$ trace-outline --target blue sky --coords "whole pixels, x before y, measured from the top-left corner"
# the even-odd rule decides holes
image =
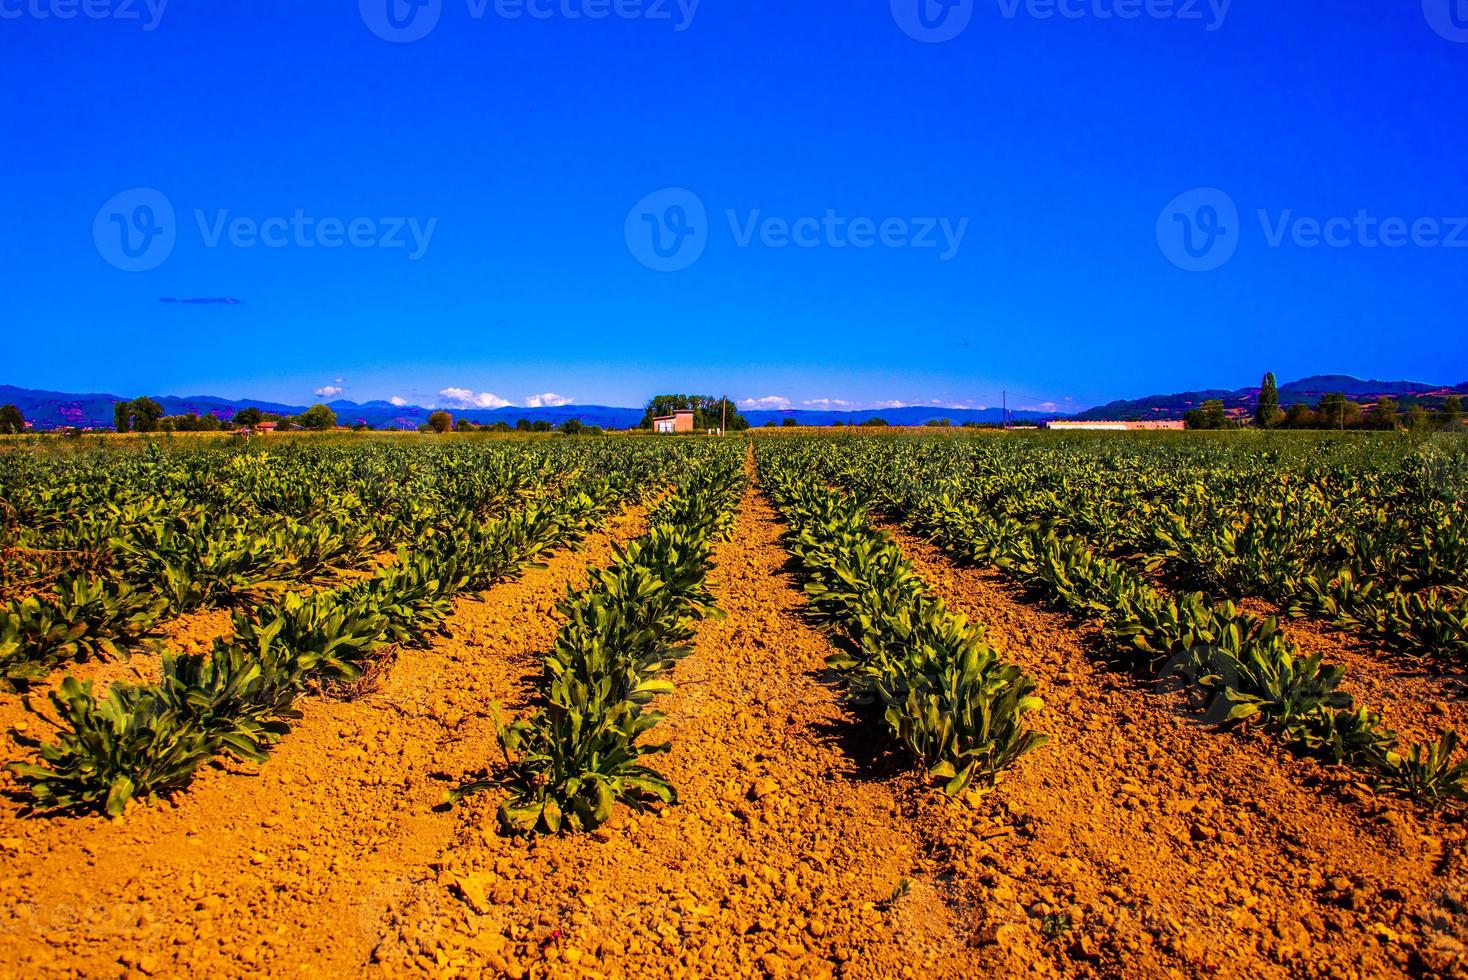
[[[1006,0],[882,0],[836,5],[764,0],[464,0],[209,3],[151,0],[0,0],[0,126],[9,138],[0,166],[10,196],[0,286],[8,355],[0,382],[65,390],[311,400],[317,390],[360,401],[396,397],[419,404],[638,403],[659,390],[697,390],[795,407],[896,402],[984,405],[1083,407],[1118,397],[1328,372],[1456,383],[1468,379],[1463,287],[1468,278],[1468,0],[1348,0],[1328,6],[1246,0]]]

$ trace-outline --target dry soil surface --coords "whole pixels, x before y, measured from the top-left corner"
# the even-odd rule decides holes
[[[568,587],[584,585],[587,567],[610,561],[613,544],[641,533],[646,521],[639,507],[612,522],[610,531],[592,536],[579,553],[560,552],[543,568],[457,604],[443,639],[422,650],[402,650],[375,692],[355,702],[308,701],[302,718],[264,766],[209,767],[176,801],[132,808],[124,821],[84,818],[22,818],[13,800],[0,807],[0,976],[210,976],[355,975],[369,962],[384,911],[400,900],[458,828],[461,815],[437,807],[453,778],[485,764],[492,726],[487,706],[523,691],[524,677],[560,624],[552,606]],[[2,705],[8,719],[20,710],[12,697]]]
[[[1462,974],[1468,880],[1461,825],[1350,782],[1348,776],[1278,752],[1264,739],[1201,728],[1178,695],[1156,691],[1104,665],[1095,631],[1067,617],[1038,609],[996,572],[952,565],[936,547],[894,529],[893,534],[926,582],[955,609],[987,624],[990,642],[1036,676],[1047,705],[1037,724],[1053,738],[1003,780],[994,797],[1018,828],[996,855],[988,891],[965,898],[988,915],[1006,915],[1061,972],[1138,975],[1339,976]],[[1044,942],[1045,915],[1067,914],[1071,928],[1059,941]]]

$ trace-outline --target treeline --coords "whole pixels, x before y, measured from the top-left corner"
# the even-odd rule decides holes
[[[694,414],[694,432],[719,431],[737,432],[749,429],[749,424],[729,399],[681,394],[666,394],[656,396],[647,402],[644,415],[638,427],[645,430],[652,430],[654,418],[671,416],[677,411],[693,410]]]
[[[462,418],[455,420],[449,412],[440,410],[430,414],[428,422],[419,427],[419,431],[440,433],[455,432],[487,432],[502,433],[517,432],[548,433],[553,431],[572,436],[584,435],[597,437],[605,433],[600,426],[586,426],[578,419],[570,419],[557,426],[543,420],[533,421],[523,418],[516,421],[513,426],[506,421],[498,421],[491,424],[478,424],[468,419]]]
[[[1240,428],[1249,424],[1262,429],[1333,430],[1371,430],[1386,431],[1404,429],[1413,431],[1454,430],[1461,428],[1463,421],[1462,399],[1456,394],[1446,396],[1438,405],[1430,407],[1414,397],[1400,402],[1385,395],[1369,406],[1354,402],[1341,392],[1326,394],[1314,407],[1300,402],[1284,410],[1280,407],[1278,390],[1274,375],[1270,372],[1264,376],[1258,405],[1252,420],[1229,414],[1222,400],[1210,400],[1185,415],[1187,428],[1200,430]]]
[[[338,427],[336,415],[327,405],[315,404],[300,415],[290,416],[264,412],[257,408],[249,407],[237,411],[231,420],[227,421],[211,413],[201,416],[193,412],[183,415],[167,416],[159,402],[147,397],[114,404],[114,428],[118,433],[187,432],[207,432],[231,429],[254,429],[268,422],[281,428],[322,431]]]

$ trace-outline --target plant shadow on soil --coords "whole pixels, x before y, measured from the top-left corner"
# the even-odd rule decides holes
[[[1248,745],[1279,760],[1290,759],[1309,768],[1300,776],[1302,785],[1327,793],[1339,803],[1361,804],[1361,774],[1342,766],[1333,766],[1302,748],[1283,745],[1252,724],[1219,725],[1206,719],[1209,701],[1196,690],[1189,688],[1183,678],[1158,676],[1126,657],[1124,652],[1106,640],[1092,620],[1052,603],[1042,592],[1006,578],[997,583],[1001,591],[1016,602],[1034,606],[1061,617],[1074,632],[1078,643],[1093,667],[1126,685],[1126,689],[1151,702],[1163,702],[1190,727],[1209,731],[1219,737],[1232,739],[1239,745]],[[1443,808],[1437,816],[1461,820],[1465,813]],[[1401,801],[1429,812],[1433,808],[1402,795]],[[962,567],[982,570],[985,566],[969,561],[953,560]]]
[[[882,717],[878,705],[858,703],[852,700],[848,682],[837,670],[822,666],[805,674],[811,681],[834,692],[843,713],[839,720],[814,722],[808,729],[814,737],[838,749],[852,764],[851,769],[836,776],[853,783],[878,783],[894,779],[912,771],[912,765],[881,732]],[[847,652],[856,652],[856,645],[840,628],[805,604],[798,616],[806,626],[826,638],[831,645]],[[795,593],[805,596],[804,584],[810,579],[793,556],[787,555],[777,573]]]

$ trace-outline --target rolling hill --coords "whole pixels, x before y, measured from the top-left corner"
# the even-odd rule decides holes
[[[69,427],[111,429],[114,419],[113,406],[124,398],[110,394],[76,394],[0,385],[0,404],[15,404],[35,430]],[[836,423],[855,424],[878,416],[894,425],[919,425],[936,418],[945,418],[958,425],[965,422],[994,423],[1003,420],[1001,409],[963,409],[916,406],[864,411],[745,411],[741,414],[755,427],[792,417],[800,425],[823,426]],[[624,429],[638,425],[645,409],[594,405],[569,405],[549,408],[451,409],[452,415],[482,424],[513,423],[521,419],[559,424],[571,419],[610,429]],[[417,429],[436,408],[375,401],[360,403],[339,399],[328,403],[342,423],[364,422],[378,429]],[[214,396],[153,396],[167,415],[212,414],[227,420],[242,408],[251,407],[281,415],[298,415],[309,407],[249,399],[227,399]],[[1061,415],[1012,411],[1009,416],[1015,421],[1057,418]]]
[[[1397,399],[1418,398],[1432,405],[1450,393],[1468,396],[1468,382],[1452,385],[1405,381],[1363,380],[1344,375],[1318,375],[1279,385],[1280,405],[1285,408],[1298,403],[1314,405],[1326,394],[1341,392],[1352,400],[1363,403],[1373,402],[1382,397]],[[1257,406],[1260,388],[1251,387],[1231,390],[1213,389],[1153,395],[1138,399],[1120,400],[1090,409],[1075,416],[1076,420],[1170,420],[1183,418],[1187,411],[1200,407],[1205,400],[1222,400],[1227,410],[1252,414]]]

